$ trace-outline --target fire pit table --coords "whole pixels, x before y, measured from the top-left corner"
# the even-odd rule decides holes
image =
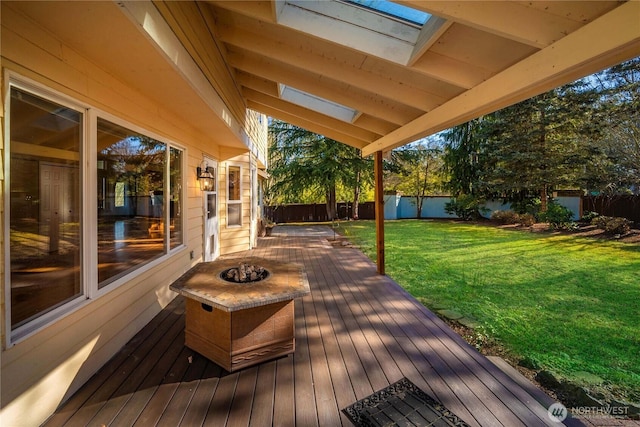
[[[292,353],[295,349],[294,299],[309,294],[308,280],[302,268],[296,264],[279,262],[255,257],[221,259],[196,265],[172,284],[169,288],[184,296],[186,301],[185,345],[208,358],[230,372]]]

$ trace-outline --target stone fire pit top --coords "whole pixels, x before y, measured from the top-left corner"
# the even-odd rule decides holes
[[[310,293],[309,286],[306,274],[298,264],[281,262],[255,257],[218,259],[212,262],[199,263],[170,285],[170,289],[182,295],[224,311],[230,312],[275,303],[301,297]],[[237,267],[241,263],[262,266],[270,272],[270,276],[260,281],[247,283],[233,283],[220,278],[220,273],[228,268]]]

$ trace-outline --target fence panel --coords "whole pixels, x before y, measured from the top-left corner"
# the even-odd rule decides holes
[[[582,200],[583,204],[583,212],[590,211],[596,212],[601,215],[619,217],[623,217],[636,222],[640,222],[640,196],[636,195],[618,195],[614,196],[583,196]]]
[[[324,222],[330,220],[326,212],[326,204],[288,204],[290,205],[270,206],[265,206],[264,211],[266,217],[277,223],[306,222]],[[359,219],[375,219],[375,213],[374,202],[365,202],[359,204]],[[352,203],[346,203],[342,202],[337,204],[337,214],[340,219],[353,218],[353,209]]]

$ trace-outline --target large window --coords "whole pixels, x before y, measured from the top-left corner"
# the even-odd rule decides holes
[[[227,222],[228,226],[241,226],[242,224],[241,175],[242,170],[240,166],[235,166],[229,165],[228,170],[227,183],[228,181],[227,214]]]
[[[164,192],[166,147],[163,143],[98,117],[97,121],[98,147],[98,179],[97,186],[99,207],[98,212],[98,276],[99,288],[103,287],[140,265],[165,254],[165,216]]]
[[[83,112],[39,97],[17,88],[11,88],[9,134],[10,146],[9,221],[11,326],[13,330],[83,294],[80,270],[82,243],[80,224],[81,218],[81,153],[83,130]]]
[[[11,339],[20,337],[49,322],[78,302],[99,296],[108,289],[126,281],[126,275],[182,246],[184,241],[183,208],[184,151],[123,123],[105,119],[88,107],[79,107],[73,102],[26,86],[11,83],[7,120],[10,152],[7,178],[9,241],[6,247],[10,260],[10,274],[7,278],[7,295],[10,299]],[[88,161],[88,153],[97,153]],[[95,180],[96,186],[84,184]],[[90,136],[86,129],[95,129]],[[88,170],[83,170],[83,165],[90,165]]]

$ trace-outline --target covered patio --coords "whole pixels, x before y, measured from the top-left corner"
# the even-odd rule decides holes
[[[197,353],[184,346],[184,300],[179,296],[147,325],[49,419],[45,426],[103,425],[228,426],[326,426],[351,425],[342,409],[405,377],[471,426],[530,426],[557,425],[548,416],[547,407],[554,402],[522,377],[506,373],[464,341],[442,321],[409,295],[389,277],[377,274],[375,265],[358,249],[332,245],[333,231],[325,227],[289,227],[277,226],[272,237],[261,238],[258,248],[232,257],[256,256],[304,265],[312,293],[296,302],[296,351],[292,355],[232,373],[227,372]],[[575,419],[567,419],[567,425],[583,425]]]
[[[529,383],[511,379],[453,333],[446,325],[384,276],[382,157],[390,150],[640,55],[639,1],[401,1],[386,12],[357,0],[181,1],[144,1],[44,2],[2,1],[2,149],[3,259],[18,255],[10,229],[13,220],[24,220],[23,208],[53,192],[35,184],[34,171],[58,171],[74,196],[73,239],[78,249],[68,270],[75,274],[60,298],[46,298],[41,308],[39,291],[25,296],[15,291],[10,262],[3,263],[0,334],[2,338],[0,416],[3,425],[39,425],[62,402],[49,425],[152,425],[338,425],[347,421],[341,409],[405,377],[471,425],[542,425],[551,421]],[[168,288],[171,282],[198,263],[221,255],[243,257],[257,238],[259,182],[267,167],[266,114],[360,149],[363,156],[376,156],[377,267],[354,249],[334,248],[320,235],[283,235],[261,240],[252,255],[305,264],[312,292],[296,305],[298,344],[295,355],[229,375],[183,346],[183,301]],[[158,142],[166,156],[153,191],[167,207],[179,200],[181,209],[164,208],[162,218],[168,229],[181,230],[181,241],[164,238],[164,247],[128,273],[101,281],[99,273],[108,261],[97,250],[108,234],[100,228],[105,194],[118,216],[124,180],[118,170],[105,180],[103,152],[109,145],[99,138],[116,130]],[[39,224],[51,252],[56,253],[57,234],[46,232],[46,214],[58,218],[57,209],[46,209],[27,224]],[[215,197],[200,185],[200,171],[212,166],[218,181]],[[35,308],[33,316],[11,320],[23,296]],[[399,5],[409,6],[411,16],[397,13]],[[123,259],[131,260],[126,251],[113,247]],[[143,235],[157,229],[142,226]],[[39,138],[43,129],[51,136]]]

